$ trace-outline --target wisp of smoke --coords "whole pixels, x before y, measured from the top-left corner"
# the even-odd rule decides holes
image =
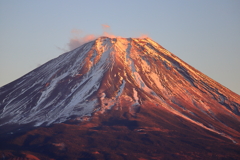
[[[67,45],[68,45],[70,51],[71,50],[72,50],[82,45],[83,44],[93,40],[97,38],[98,37],[92,34],[88,35],[85,35],[84,37],[84,32],[80,30],[76,29],[72,29],[71,31],[72,37]]]
[[[84,44],[97,38],[95,35],[87,35],[83,37],[71,38],[69,43],[68,44],[69,49],[72,50],[82,45],[83,44]]]
[[[103,31],[102,35],[98,36],[100,35],[94,35],[92,34],[88,35],[84,35],[84,32],[82,30],[74,29],[71,30],[72,37],[67,45],[68,45],[70,51],[71,50],[72,50],[82,45],[83,44],[93,40],[96,39],[101,36],[105,36],[111,38],[122,38],[119,36],[117,36],[110,33],[111,32],[111,28],[110,26],[106,24],[102,24],[102,27]],[[146,34],[142,34],[137,38],[145,38],[150,37]]]
[[[148,38],[150,37],[146,34],[142,34],[137,38],[144,39],[144,38]]]
[[[106,24],[102,24],[102,27],[105,28],[110,28],[110,26]]]
[[[103,34],[101,35],[111,38],[115,38],[120,36],[118,36],[114,35],[110,33],[111,31],[111,30],[110,26],[106,24],[102,24],[103,32]]]

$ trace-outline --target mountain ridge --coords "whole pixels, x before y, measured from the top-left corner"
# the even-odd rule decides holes
[[[83,75],[92,71],[94,78],[101,76],[96,73],[104,74],[106,68],[112,68],[111,64],[118,65],[119,69],[120,67],[125,70],[122,74],[128,74],[127,78],[132,78],[136,81],[134,82],[135,87],[143,88],[143,85],[147,90],[151,92],[149,88],[150,84],[143,84],[149,81],[149,79],[144,82],[138,72],[139,71],[144,73],[151,73],[151,76],[158,79],[156,72],[149,71],[153,68],[148,60],[144,54],[139,57],[133,53],[140,53],[132,50],[130,58],[130,50],[133,45],[137,44],[135,50],[140,50],[148,56],[156,61],[157,60],[153,58],[160,58],[162,61],[166,69],[170,69],[170,65],[179,72],[182,77],[189,82],[192,86],[197,87],[196,85],[205,85],[206,81],[210,82],[210,86],[205,86],[214,91],[218,86],[217,95],[213,95],[215,98],[224,100],[225,96],[220,93],[227,90],[228,92],[231,91],[214,81],[200,72],[183,62],[177,57],[166,50],[161,46],[156,43],[149,38],[142,39],[122,38],[115,38],[101,37],[93,41],[88,43],[78,48],[71,52],[68,52],[62,55],[57,58],[61,62],[56,62],[51,65],[52,62],[57,60],[55,59],[50,61],[46,63],[47,67],[42,72],[48,72],[46,74],[50,74],[50,82],[49,80],[45,82],[45,87],[49,87],[43,91],[42,90],[41,96],[38,100],[37,104],[41,104],[48,92],[52,90],[59,81],[67,77],[74,78],[82,75],[88,78],[90,77]],[[66,72],[64,69],[59,69],[59,71],[52,75],[47,69],[55,68],[59,68],[66,59],[72,55],[74,59],[74,56],[79,56],[77,60],[79,60],[72,65],[69,66],[73,68],[65,67]],[[166,89],[159,82],[153,81],[160,86],[161,92],[167,93]],[[38,69],[35,70],[25,75],[24,78],[31,76],[34,72],[38,72]],[[135,68],[135,64],[139,65],[138,60],[142,58],[141,63],[142,61],[141,67]],[[239,95],[230,92],[231,99],[236,100],[235,96]],[[41,74],[45,74],[40,72],[37,76],[41,80],[46,78],[40,75]],[[80,55],[76,54],[79,50],[83,50],[84,54],[81,53]],[[118,76],[121,79],[124,75],[119,76],[115,72],[114,76]],[[79,62],[80,59],[85,57],[84,62]],[[239,114],[239,108],[234,110],[237,114]],[[196,81],[201,81],[201,83],[195,84]],[[189,74],[189,72],[193,72],[196,74]],[[1,87],[0,92],[5,87]],[[162,98],[163,98],[165,94],[161,94]],[[64,72],[64,74],[59,74],[60,72]],[[147,46],[150,42],[151,46]],[[138,44],[144,44],[141,46]],[[158,66],[154,66],[155,69]],[[210,94],[214,94],[211,91]],[[165,78],[164,75],[161,77]],[[143,46],[145,44],[145,49]],[[33,85],[37,84],[35,82]],[[134,57],[134,60],[131,58]],[[138,86],[135,84],[138,83]],[[58,74],[60,75],[58,78]],[[203,80],[200,78],[204,78]]]
[[[93,41],[89,42],[46,63],[13,82],[6,85],[0,88],[0,127],[8,127],[12,125],[14,129],[3,131],[2,135],[11,132],[16,133],[26,125],[29,127],[34,126],[35,129],[25,134],[29,134],[44,130],[46,126],[52,132],[56,132],[58,126],[61,128],[69,127],[76,131],[78,125],[87,130],[92,130],[99,134],[106,130],[114,132],[122,130],[134,134],[149,134],[155,138],[155,132],[164,135],[167,140],[168,133],[184,138],[188,136],[195,137],[189,133],[196,134],[203,138],[207,137],[206,141],[223,142],[239,146],[240,140],[240,96],[220,84],[186,63],[176,56],[149,38],[115,38],[101,37]],[[175,143],[181,144],[177,138]],[[71,134],[63,131],[64,135]]]

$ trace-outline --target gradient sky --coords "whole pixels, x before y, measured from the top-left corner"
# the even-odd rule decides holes
[[[189,64],[233,91],[240,94],[240,1],[236,0],[169,0],[165,1],[157,0],[100,0],[67,0],[63,1],[59,0],[44,1],[30,0],[0,0],[0,87],[22,76],[35,68],[51,59],[56,57],[69,50],[69,46],[70,40],[77,36],[80,37],[90,34],[97,35],[102,35],[104,30],[102,26],[103,24],[111,26],[107,31],[112,34],[124,37],[138,37],[143,34],[146,34],[165,48]]]

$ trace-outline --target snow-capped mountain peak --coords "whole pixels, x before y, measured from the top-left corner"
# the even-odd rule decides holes
[[[235,143],[240,140],[231,137],[239,137],[239,129],[230,122],[240,123],[240,98],[239,96],[187,64],[177,57],[149,38],[117,38],[101,37],[93,41],[89,42],[46,63],[13,82],[6,85],[0,88],[0,126],[12,124],[33,124],[37,126],[64,122],[70,119],[81,120],[85,117],[92,117],[105,114],[110,111],[128,112],[131,116],[141,118],[142,116],[140,110],[159,110],[183,119],[188,122],[211,132],[217,133],[231,140]]]

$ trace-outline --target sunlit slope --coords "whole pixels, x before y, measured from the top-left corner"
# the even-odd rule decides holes
[[[91,42],[87,43],[72,51],[66,53],[44,64],[36,69],[13,82],[0,88],[0,126],[16,124],[32,124],[35,126],[47,125],[65,122],[69,120],[81,121],[87,118],[89,120],[101,120],[101,115],[108,115],[111,113],[116,116],[123,112],[136,119],[140,122],[147,121],[153,121],[159,118],[160,113],[179,118],[193,126],[199,127],[206,131],[218,134],[222,137],[229,139],[234,143],[239,143],[240,131],[240,96],[236,94],[187,64],[155,42],[149,38],[140,39],[138,38],[115,38],[101,37]],[[169,120],[169,125],[174,125],[174,120]],[[162,125],[157,123],[158,127]],[[155,115],[158,111],[159,115]]]

